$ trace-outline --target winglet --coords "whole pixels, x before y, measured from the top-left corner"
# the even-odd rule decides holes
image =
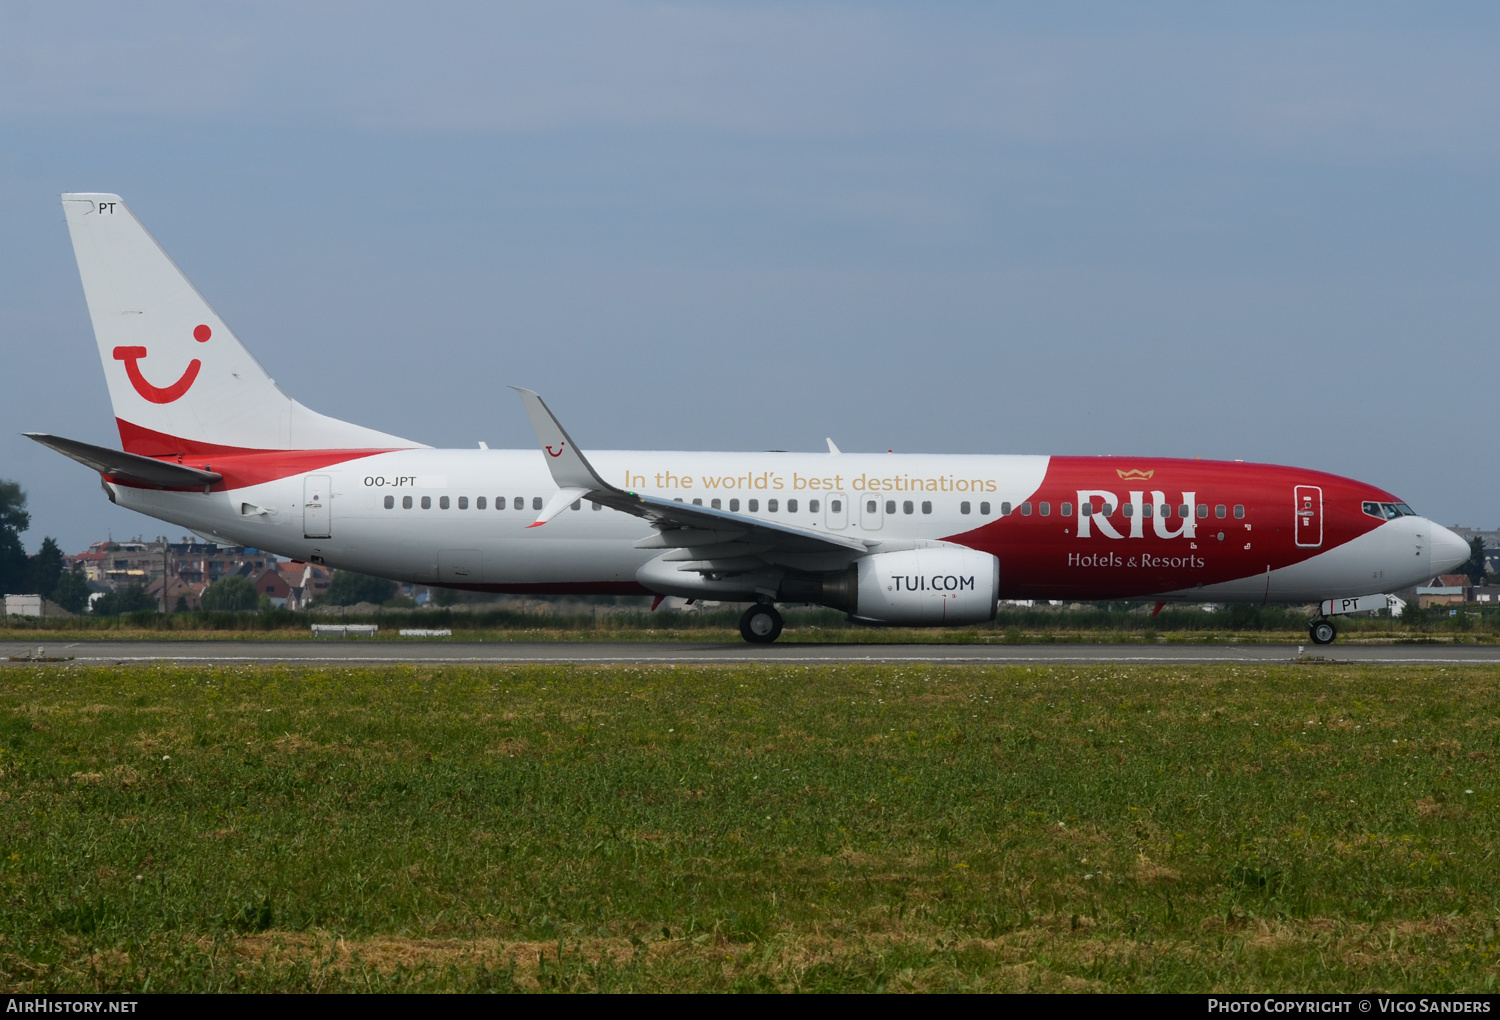
[[[539,395],[534,391],[512,386],[520,396],[536,433],[554,481],[561,488],[578,488],[587,491],[612,488],[600,478]]]
[[[513,386],[522,399],[553,478],[559,489],[530,528],[547,523],[568,505],[590,493],[618,493],[617,489],[602,480],[538,394],[530,390]]]

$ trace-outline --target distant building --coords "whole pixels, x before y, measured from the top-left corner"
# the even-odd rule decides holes
[[[178,595],[184,596],[190,608],[196,609],[203,589],[219,579],[236,574],[252,578],[269,568],[274,569],[279,561],[275,555],[249,547],[224,546],[187,539],[174,543],[160,539],[148,541],[138,538],[125,542],[103,541],[93,543],[85,552],[63,558],[66,566],[81,565],[92,587],[114,590],[138,583],[160,602],[163,575],[169,576],[167,610],[174,609]]]
[[[274,567],[268,567],[259,573],[253,580],[257,594],[266,597],[275,606],[279,608],[286,607],[292,590],[286,576]]]
[[[201,609],[201,598],[203,590],[207,585],[203,583],[191,583],[178,576],[172,576],[167,583],[166,609],[170,612],[177,609],[179,597],[187,610],[194,611]],[[146,594],[152,598],[160,605],[162,600],[161,595],[162,579],[158,577],[145,588]]]
[[[306,610],[313,600],[326,593],[333,572],[326,567],[301,561],[289,561],[277,565],[276,571],[286,588],[284,607],[296,611]],[[258,582],[258,589],[262,588],[266,582]]]
[[[1433,578],[1425,585],[1418,586],[1415,590],[1420,607],[1455,605],[1467,601],[1471,581],[1468,576],[1463,574],[1448,574]]]
[[[3,601],[5,616],[18,616],[39,617],[43,616],[43,599],[41,595],[6,594]]]

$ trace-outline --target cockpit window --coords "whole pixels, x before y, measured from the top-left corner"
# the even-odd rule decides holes
[[[1404,516],[1415,516],[1415,512],[1407,505],[1403,503],[1383,503],[1371,501],[1367,501],[1362,504],[1362,511],[1370,516],[1385,520],[1392,520]]]

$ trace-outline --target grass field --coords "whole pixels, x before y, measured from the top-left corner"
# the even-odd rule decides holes
[[[8,990],[414,989],[797,990],[1494,990],[1500,967],[1495,755],[1500,754],[1500,669],[1310,666],[1017,668],[866,667],[325,669],[4,667],[0,675],[0,980]]]

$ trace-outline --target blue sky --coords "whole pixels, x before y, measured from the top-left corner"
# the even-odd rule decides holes
[[[65,190],[119,191],[286,390],[312,408],[437,445],[531,445],[525,418],[507,383],[540,389],[585,448],[818,449],[829,434],[846,450],[1204,456],[1300,464],[1383,484],[1443,523],[1500,526],[1494,457],[1500,264],[1500,10],[1491,5],[911,4],[85,4],[0,0],[0,473],[28,489],[35,520],[27,547],[52,533],[71,551],[98,537],[178,532],[105,502],[94,475],[17,435],[40,430],[112,445],[117,439],[57,196]]]

